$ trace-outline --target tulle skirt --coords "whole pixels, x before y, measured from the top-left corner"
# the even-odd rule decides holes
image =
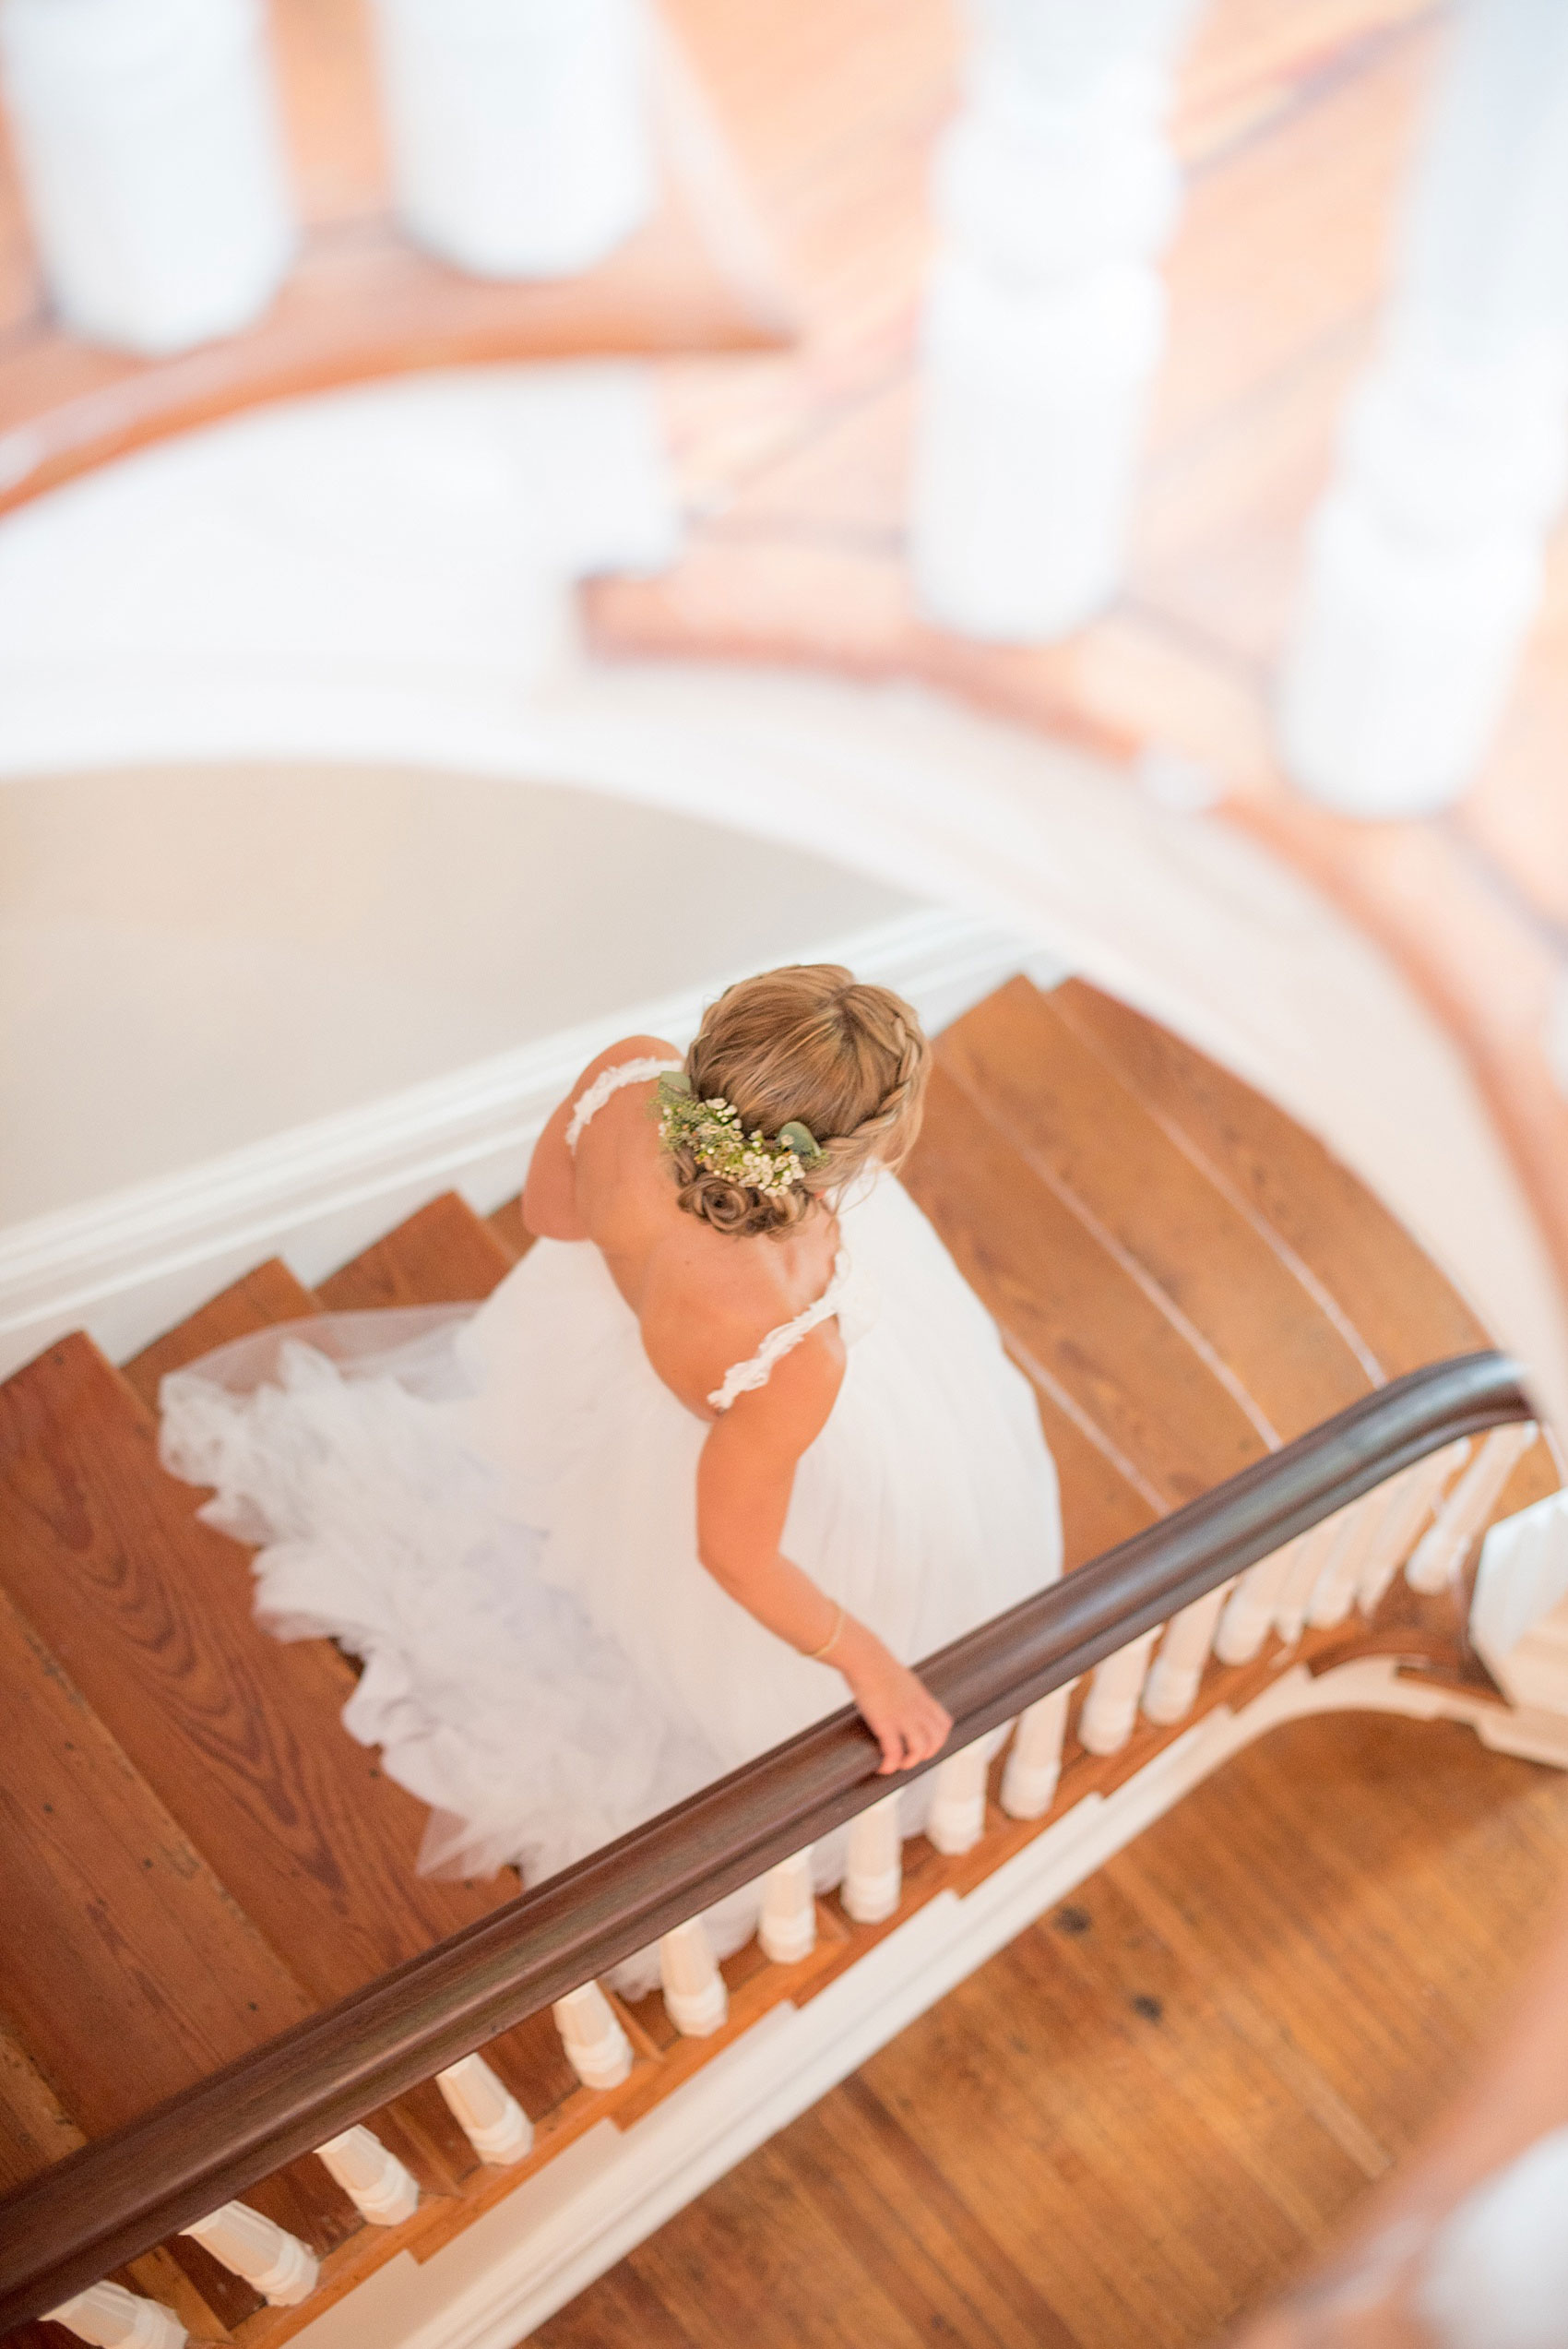
[[[843,1679],[767,1633],[710,1579],[696,1557],[695,1475],[707,1430],[656,1377],[635,1320],[593,1246],[539,1241],[482,1306],[324,1316],[240,1341],[165,1378],[160,1397],[165,1465],[214,1492],[201,1516],[256,1547],[256,1616],[275,1637],[332,1636],[364,1665],[343,1723],[433,1814],[420,1865],[445,1874],[488,1875],[511,1863],[534,1883],[846,1702]],[[856,1276],[839,1318],[849,1346],[846,1377],[827,1424],[799,1463],[783,1546],[823,1588],[912,1663],[1054,1579],[1062,1562],[1056,1479],[1028,1386],[930,1225],[895,1180],[885,1176],[842,1217]],[[720,1950],[740,1945],[754,1926],[756,1902],[739,1896],[711,1914]],[[842,1864],[840,1837],[818,1853],[818,1882],[832,1881]],[[907,1792],[906,1832],[923,1817],[925,1785]],[[618,1978],[633,1990],[651,1977],[636,1961]]]

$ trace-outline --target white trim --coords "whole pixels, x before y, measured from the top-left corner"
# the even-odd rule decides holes
[[[709,985],[623,1009],[468,1068],[141,1186],[0,1232],[0,1377],[67,1331],[83,1326],[115,1358],[134,1352],[257,1262],[279,1253],[305,1283],[318,1279],[439,1190],[456,1186],[477,1210],[487,1212],[519,1187],[537,1132],[585,1064],[621,1034],[665,1033],[683,1044],[697,1026],[704,1002],[735,973],[719,974]],[[933,908],[808,950],[908,994],[929,1025],[939,1028],[1024,964],[1048,981],[1065,973],[1013,931],[964,914]]]
[[[1216,1708],[1108,1797],[1093,1793],[964,1898],[946,1891],[913,1915],[806,2007],[780,2006],[624,2135],[604,2122],[422,2265],[405,2253],[294,2337],[298,2349],[509,2349],[758,2145],[813,2104],[1245,1746],[1283,1722],[1327,1711],[1363,1710],[1467,1722],[1489,1746],[1568,1767],[1568,1720],[1523,1714],[1399,1675],[1394,1659],[1373,1656],[1314,1676],[1298,1663],[1239,1712]]]

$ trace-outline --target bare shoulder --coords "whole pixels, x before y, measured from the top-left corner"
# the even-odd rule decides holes
[[[768,1333],[794,1317],[748,1252],[683,1218],[686,1229],[676,1228],[652,1256],[645,1276],[640,1318],[645,1351],[659,1376],[693,1409],[702,1409],[732,1368],[754,1358]],[[823,1425],[842,1381],[845,1351],[835,1321],[821,1324],[778,1361],[766,1386],[742,1393],[726,1418],[786,1443],[803,1427],[797,1449],[802,1449]]]

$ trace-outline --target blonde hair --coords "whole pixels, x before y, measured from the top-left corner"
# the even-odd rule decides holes
[[[701,1167],[690,1149],[671,1150],[681,1207],[729,1235],[778,1233],[798,1222],[823,1198],[834,1198],[874,1160],[897,1167],[918,1136],[930,1058],[929,1046],[913,1008],[888,988],[859,984],[843,965],[808,964],[783,967],[735,984],[709,1006],[684,1063],[687,1076],[698,1098],[720,1096],[738,1110],[744,1128],[772,1138],[790,1120],[804,1124],[823,1150],[799,1184],[776,1198]]]

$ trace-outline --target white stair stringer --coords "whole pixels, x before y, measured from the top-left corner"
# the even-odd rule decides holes
[[[1111,1795],[1090,1794],[967,1894],[940,1893],[803,2007],[782,2003],[624,2134],[607,2118],[423,2264],[405,2251],[297,2335],[298,2349],[510,2349],[751,2152],[826,2093],[1242,1748],[1282,1723],[1325,1711],[1369,1711],[1467,1723],[1492,1749],[1568,1769],[1568,1714],[1521,1709],[1400,1673],[1396,1658],[1358,1658],[1315,1676],[1297,1663],[1241,1710],[1215,1707]]]

